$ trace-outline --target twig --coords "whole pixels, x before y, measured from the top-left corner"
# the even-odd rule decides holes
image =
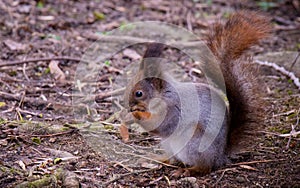
[[[4,81],[0,78],[0,83],[1,83],[7,87],[11,92],[12,90],[12,89],[10,85],[6,82]]]
[[[36,148],[35,148],[31,146],[29,147],[40,155],[43,155],[43,153]]]
[[[116,128],[118,128],[121,124],[116,123],[112,123],[105,121],[98,121],[98,123],[106,125],[110,125]]]
[[[24,76],[28,82],[29,81],[30,81],[26,73],[26,64],[23,64],[23,72]]]
[[[43,106],[49,107],[50,105],[57,106],[61,106],[64,104],[61,104],[49,101],[39,100],[35,98],[36,99],[32,99],[24,96],[24,98],[18,94],[13,94],[0,91],[0,96],[4,98],[4,99],[11,100],[19,101],[20,103],[21,104],[26,103],[30,103],[36,106],[45,105]],[[118,93],[120,93],[126,89],[124,88],[120,88],[122,89],[111,91],[112,92],[103,93],[96,95],[92,95],[92,96],[88,98],[83,100],[82,103],[85,103],[96,100],[102,100]],[[66,107],[67,107],[65,104],[63,105]],[[71,106],[70,104],[69,106]]]
[[[224,176],[226,171],[232,170],[236,170],[236,168],[227,168],[223,170],[221,171],[223,171],[220,177],[215,183],[212,187],[216,187],[219,182],[221,181]]]
[[[109,91],[105,93],[103,93],[96,95],[92,95],[88,98],[84,99],[84,102],[90,102],[91,100],[100,101],[106,98],[116,95],[120,94],[124,92],[126,88],[124,87],[111,91]]]
[[[231,164],[229,165],[232,166],[246,165],[250,164],[263,163],[274,162],[287,160],[285,159],[277,159],[275,160],[265,160],[257,161],[243,162]]]
[[[121,42],[140,43],[154,42],[158,42],[160,41],[155,41],[150,39],[146,39],[137,37],[126,36],[112,35],[105,35],[93,33],[85,33],[85,35],[82,35],[82,37],[103,42]],[[204,43],[203,41],[197,40],[195,37],[195,41],[171,41],[166,43],[167,45],[172,46],[192,47],[202,46]]]
[[[300,85],[299,78],[296,77],[294,73],[286,70],[285,68],[278,65],[277,64],[265,61],[264,62],[262,61],[256,60],[255,62],[261,65],[263,65],[271,67],[278,71],[287,76],[292,80],[293,80],[294,83],[298,88],[300,91]]]
[[[50,137],[64,135],[65,134],[69,134],[74,132],[78,130],[79,129],[73,129],[66,131],[52,134],[44,135],[28,135],[31,137]]]
[[[294,113],[296,111],[294,109],[292,110],[285,112],[277,114],[274,114],[273,117],[284,116],[289,116],[289,115]]]
[[[188,29],[189,31],[193,32],[192,24],[191,23],[191,11],[188,11],[186,20]]]
[[[21,121],[23,120],[23,118],[20,112],[20,107],[21,107],[23,103],[25,98],[25,94],[27,93],[23,92],[22,91],[22,96],[20,100],[19,99],[19,104],[17,109],[16,110],[17,113]]]
[[[119,102],[118,100],[113,100],[112,102],[121,110],[125,109],[124,108]]]
[[[166,177],[167,176],[162,176],[154,180],[149,182],[149,185],[153,184],[157,182]],[[168,182],[168,181],[167,180],[167,182]]]
[[[171,185],[171,183],[169,178],[167,177],[169,176],[164,176],[164,177],[167,182],[170,187]]]
[[[22,113],[28,114],[39,117],[42,117],[42,114],[40,113],[36,113],[25,110],[23,110],[19,107],[17,107],[16,110]]]
[[[38,132],[44,129],[45,130],[51,127],[52,125],[53,127],[53,124],[50,124],[43,126],[40,128],[34,130],[30,133],[32,134],[36,132]],[[71,127],[67,127],[70,128],[71,128]],[[64,126],[65,126],[65,125],[64,124]],[[72,127],[72,128],[73,128],[74,127]]]
[[[22,64],[26,63],[42,61],[60,60],[67,60],[79,62],[86,62],[83,59],[71,57],[63,56],[60,56],[56,57],[52,57],[40,58],[28,59],[16,61],[6,62],[0,62],[0,67],[6,66],[10,66]]]
[[[26,91],[22,92],[22,96],[19,102],[18,108],[19,107],[20,108],[23,104],[25,98],[26,92],[24,92]]]
[[[8,93],[0,91],[0,96],[4,98],[9,100],[22,101],[26,103],[28,103],[40,105],[47,105],[51,102],[47,102],[42,100],[32,99],[25,97],[24,98],[18,94],[15,95]]]
[[[292,133],[292,136],[291,133],[284,134],[280,134],[271,132],[263,131],[258,131],[258,132],[271,135],[282,137],[297,136],[299,133],[300,135],[300,131]],[[295,138],[293,139],[299,140],[300,140],[300,139]]]
[[[300,131],[296,131],[298,132],[292,130],[291,133],[283,134],[278,135],[278,136],[283,137],[285,137],[296,136],[300,134]]]
[[[295,128],[299,123],[299,114],[300,110],[299,108],[297,115],[297,121],[295,127],[294,125],[290,125],[292,126],[292,129],[290,133],[288,134],[282,134],[278,136],[286,137],[284,136],[289,136],[289,139],[286,146],[286,149],[288,149],[292,138],[292,136],[298,136],[296,135],[300,134],[300,131],[296,132],[295,129]]]
[[[106,35],[102,35],[90,33],[88,33],[87,36],[83,36],[83,37],[91,39],[96,40],[111,42],[124,42],[128,41],[131,42],[136,43],[155,42],[152,40],[147,40],[142,38],[126,36],[120,36]],[[85,59],[71,57],[65,56],[56,56],[58,57],[54,57],[38,58],[21,60],[17,61],[5,62],[0,62],[0,67],[17,65],[26,63],[42,61],[61,60],[68,60],[78,62],[90,63],[89,62],[84,60]],[[193,47],[197,47],[199,45],[203,45],[203,41],[192,41],[184,42],[180,41],[177,41],[173,42],[169,42],[168,45],[173,46]]]
[[[290,144],[292,137],[292,133],[295,132],[294,126],[292,124],[292,131],[290,133],[288,141],[286,146],[285,149],[289,149]],[[300,131],[299,132],[300,134]]]
[[[296,63],[299,57],[300,57],[300,53],[299,51],[295,59],[289,69],[290,72],[291,70]]]
[[[18,116],[20,121],[23,121],[23,118],[19,110],[17,109],[16,108],[17,116]]]
[[[137,157],[138,157],[149,160],[155,162],[159,164],[163,164],[162,165],[174,168],[178,168],[178,166],[171,165],[160,161],[155,159],[140,155],[132,153],[124,152],[121,153],[121,152],[114,151],[118,154],[120,154],[131,155]]]
[[[133,172],[134,170],[133,169],[128,167],[128,166],[123,164],[123,162],[126,162],[130,160],[128,158],[127,160],[119,161],[121,162],[115,161],[112,162],[116,164],[113,165],[114,167],[119,166],[120,166],[127,170],[129,172]]]

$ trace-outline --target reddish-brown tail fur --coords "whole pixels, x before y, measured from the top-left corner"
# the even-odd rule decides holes
[[[230,115],[231,121],[230,126],[229,145],[234,147],[237,145],[243,145],[242,140],[242,136],[238,138],[236,135],[241,135],[241,130],[251,130],[255,129],[261,121],[263,112],[266,107],[262,98],[261,83],[259,83],[257,69],[249,57],[245,56],[244,53],[252,46],[257,44],[259,40],[265,38],[270,34],[271,30],[269,19],[255,12],[245,11],[241,11],[232,15],[224,25],[220,23],[215,24],[207,38],[207,44],[219,61],[224,78],[226,87],[226,91],[230,106]],[[230,149],[234,149],[231,146]]]

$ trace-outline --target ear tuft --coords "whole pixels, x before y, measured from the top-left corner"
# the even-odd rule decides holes
[[[164,44],[160,43],[147,43],[147,49],[143,57],[144,58],[156,57],[160,57],[165,46]]]
[[[147,43],[147,49],[143,57],[143,59],[140,66],[140,71],[142,71],[145,78],[150,77],[160,77],[161,75],[161,67],[160,65],[161,59],[159,58],[161,55],[165,46],[164,44],[158,43]]]

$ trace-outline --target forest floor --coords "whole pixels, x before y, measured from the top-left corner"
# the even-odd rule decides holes
[[[172,1],[163,0],[137,1],[117,0],[105,1],[91,0],[85,1],[69,0],[53,1],[1,0],[0,5],[0,132],[0,187],[79,187],[151,187],[300,187],[300,135],[293,137],[286,135],[292,131],[299,131],[300,103],[300,91],[289,78],[270,68],[263,67],[263,82],[267,95],[266,99],[270,104],[270,109],[266,115],[265,126],[257,135],[249,150],[242,152],[231,158],[231,163],[205,176],[185,177],[171,177],[174,168],[163,164],[145,163],[139,167],[127,161],[131,156],[140,157],[136,154],[115,156],[105,153],[106,146],[102,144],[122,143],[127,147],[144,147],[157,143],[157,138],[150,135],[130,130],[128,143],[123,143],[119,131],[120,122],[116,118],[110,95],[113,90],[112,84],[128,64],[139,60],[145,48],[135,48],[115,54],[110,61],[106,61],[95,82],[98,98],[93,111],[89,111],[86,106],[78,106],[73,103],[74,91],[80,87],[80,83],[75,83],[75,76],[78,65],[87,48],[98,39],[96,34],[107,32],[135,21],[155,20],[173,24],[186,28],[199,35],[207,29],[214,21],[225,20],[233,11],[242,9],[259,10],[268,14],[274,25],[274,34],[250,52],[256,55],[271,52],[300,51],[300,6],[298,1],[251,1],[245,0],[240,2],[220,0],[214,1],[199,1],[194,0]],[[79,128],[92,126],[102,130],[103,135],[94,139]],[[171,56],[173,61],[179,61],[187,74],[192,65],[184,63],[179,54]],[[114,139],[109,143],[102,143],[107,140],[104,135]],[[76,113],[86,114],[84,118],[78,119]],[[290,57],[290,65],[294,62],[295,57]],[[174,54],[174,50],[166,53]]]

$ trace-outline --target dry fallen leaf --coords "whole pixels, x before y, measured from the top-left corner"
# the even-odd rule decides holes
[[[14,41],[8,39],[4,41],[4,43],[10,50],[15,51],[26,51],[26,50],[28,46],[24,44],[18,43]]]
[[[138,54],[135,50],[129,49],[125,49],[123,52],[124,56],[126,56],[134,60],[138,60],[141,59],[141,55]]]
[[[54,76],[55,80],[59,81],[60,82],[64,82],[66,78],[64,72],[60,69],[58,65],[60,63],[57,61],[52,60],[49,65],[49,68],[52,75]]]
[[[240,167],[248,170],[258,171],[259,170],[248,165],[239,165]]]
[[[50,143],[53,143],[57,140],[56,137],[51,137],[49,140]]]
[[[0,108],[3,107],[7,106],[6,105],[6,103],[1,101],[0,102]]]
[[[7,139],[1,139],[0,141],[0,145],[3,146],[7,146],[8,144],[8,143]]]
[[[124,142],[128,142],[129,140],[129,134],[127,126],[125,124],[121,124],[121,125],[119,129],[120,131],[120,135],[121,137]]]
[[[72,154],[66,151],[58,150],[49,148],[45,148],[46,150],[50,152],[50,153],[56,157],[63,158],[70,158],[74,157],[72,158],[77,157]]]
[[[18,162],[19,166],[23,169],[22,170],[26,171],[26,166],[22,160],[19,160]]]
[[[55,19],[55,17],[50,15],[48,16],[38,16],[37,19],[43,21],[51,21]]]
[[[144,163],[141,163],[141,167],[151,169],[157,168],[160,166],[158,164],[146,162],[142,162]]]

